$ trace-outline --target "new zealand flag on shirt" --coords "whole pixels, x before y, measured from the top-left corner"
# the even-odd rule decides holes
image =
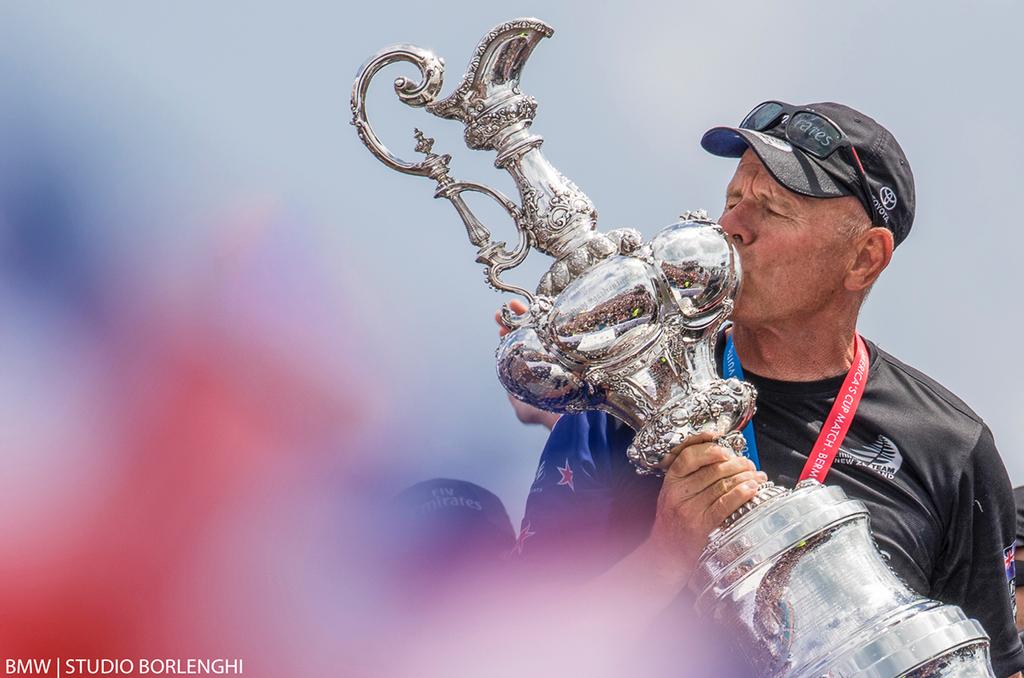
[[[516,554],[528,560],[576,553],[586,557],[596,568],[609,565],[625,555],[645,538],[661,484],[660,478],[637,476],[623,452],[633,438],[633,430],[602,412],[593,411],[561,417],[554,427],[542,453],[536,476],[531,488],[516,550]],[[608,518],[615,514],[614,523]]]

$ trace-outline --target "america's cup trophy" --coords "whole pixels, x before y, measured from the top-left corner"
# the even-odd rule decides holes
[[[635,230],[597,231],[597,213],[589,198],[541,155],[542,138],[531,130],[538,102],[519,89],[523,68],[537,43],[554,31],[540,20],[525,17],[496,26],[479,42],[463,80],[451,95],[439,100],[445,62],[427,50],[404,44],[381,51],[365,64],[352,87],[353,122],[365,146],[390,168],[436,181],[435,197],[453,202],[492,287],[524,296],[530,310],[518,317],[505,305],[501,315],[512,329],[497,350],[497,375],[507,390],[522,401],[555,413],[602,409],[637,431],[628,455],[641,473],[656,473],[669,450],[692,434],[708,432],[739,454],[745,448],[741,430],[754,414],[755,392],[750,384],[717,376],[714,358],[719,329],[729,316],[742,274],[737,253],[719,226],[701,212],[690,212],[645,244]],[[699,611],[732,630],[757,675],[806,677],[991,676],[988,638],[981,626],[956,607],[929,600],[909,588],[885,563],[872,538],[865,504],[848,498],[841,489],[806,479],[790,490],[766,482],[752,499],[712,533],[691,580]],[[465,141],[470,148],[497,151],[496,166],[511,173],[520,194],[518,203],[485,185],[454,180],[449,174],[450,156],[433,152],[433,140],[416,131],[418,163],[392,155],[372,130],[365,109],[369,82],[381,68],[401,60],[419,69],[419,79],[397,78],[393,86],[402,102],[465,124]],[[510,215],[519,236],[512,249],[495,239],[462,199],[467,190],[491,197]],[[520,264],[532,247],[555,259],[533,293],[504,282],[501,273]]]

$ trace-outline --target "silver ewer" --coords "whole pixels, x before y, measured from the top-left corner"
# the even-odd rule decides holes
[[[597,232],[597,213],[590,199],[542,156],[542,137],[530,131],[538,103],[519,89],[523,66],[540,40],[553,34],[553,29],[538,19],[526,18],[503,23],[487,33],[477,46],[466,75],[451,95],[439,100],[445,62],[422,48],[402,44],[382,51],[366,62],[353,85],[352,122],[369,151],[394,170],[433,179],[436,197],[450,200],[461,218],[491,287],[524,296],[529,311],[518,317],[505,305],[501,316],[512,329],[497,350],[498,376],[507,390],[522,401],[553,412],[607,411],[637,431],[628,454],[640,473],[658,473],[668,451],[694,433],[708,433],[738,452],[744,451],[741,430],[753,414],[756,394],[750,384],[717,376],[714,357],[719,330],[731,312],[742,274],[737,254],[719,226],[701,212],[687,213],[646,244],[634,229]],[[690,584],[696,593],[698,610],[732,630],[757,675],[806,677],[991,676],[987,634],[958,608],[924,598],[907,587],[883,560],[870,534],[867,508],[837,488],[805,480],[792,490],[765,483],[754,498],[711,534]],[[468,147],[496,151],[496,166],[509,172],[519,190],[519,203],[484,185],[456,180],[449,175],[451,156],[433,153],[433,140],[415,130],[417,162],[404,161],[385,147],[367,122],[366,96],[370,81],[381,68],[401,60],[415,65],[420,79],[396,78],[394,88],[402,102],[463,123]],[[494,239],[461,197],[467,191],[490,196],[510,215],[519,238],[512,248]],[[522,263],[532,247],[555,259],[533,292],[505,283],[500,274]]]

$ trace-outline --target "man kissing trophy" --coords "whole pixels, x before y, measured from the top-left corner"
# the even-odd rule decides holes
[[[491,287],[523,296],[529,311],[515,316],[506,304],[501,315],[511,330],[497,350],[498,378],[516,398],[551,412],[605,411],[637,431],[627,454],[640,473],[662,473],[676,446],[702,433],[741,455],[747,445],[741,432],[754,414],[756,390],[742,380],[717,376],[715,347],[742,279],[738,253],[721,228],[702,212],[688,212],[645,244],[634,229],[597,232],[597,212],[587,196],[548,162],[539,149],[544,139],[531,131],[538,103],[519,89],[523,67],[538,42],[554,32],[545,22],[526,17],[497,26],[480,41],[464,78],[452,94],[439,100],[445,63],[430,52],[407,44],[389,48],[370,58],[355,80],[352,98],[353,123],[366,147],[386,165],[400,172],[427,177],[436,183],[435,197],[450,200],[461,218]],[[753,496],[712,532],[690,579],[698,610],[733,630],[757,676],[990,676],[989,639],[979,623],[966,617],[960,608],[930,600],[910,589],[885,563],[871,536],[865,504],[848,498],[840,487],[820,484],[813,473],[790,490],[764,481]],[[393,88],[404,103],[465,124],[465,142],[470,148],[497,152],[496,166],[510,172],[520,193],[518,203],[483,184],[458,181],[449,176],[450,156],[433,153],[433,140],[416,131],[418,163],[403,160],[384,147],[367,120],[365,101],[370,81],[381,68],[402,60],[419,68],[420,81],[398,78]],[[494,239],[462,199],[465,192],[478,192],[496,201],[512,218],[520,239],[511,249]],[[532,247],[555,259],[533,292],[504,283],[500,274],[520,264]]]

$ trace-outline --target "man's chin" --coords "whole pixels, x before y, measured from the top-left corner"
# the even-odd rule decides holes
[[[735,324],[746,324],[752,321],[753,319],[750,314],[750,310],[747,304],[738,298],[729,319]]]

